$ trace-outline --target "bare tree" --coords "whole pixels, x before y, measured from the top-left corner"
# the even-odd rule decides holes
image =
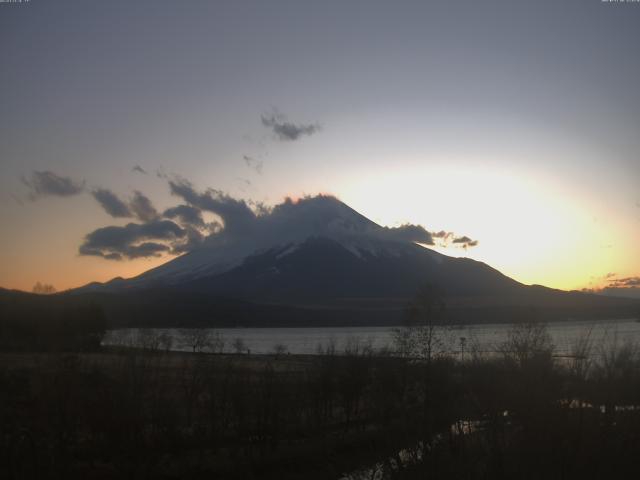
[[[56,292],[56,288],[54,286],[50,284],[42,283],[38,281],[34,286],[32,289],[32,292],[38,294],[47,295],[52,294]]]
[[[394,339],[398,352],[403,356],[416,356],[425,359],[429,364],[433,357],[444,345],[442,331],[445,325],[445,304],[439,289],[429,284],[424,284],[417,292],[407,309],[406,316],[407,322],[405,326],[394,331]]]
[[[135,339],[135,346],[143,350],[152,352],[156,352],[160,350],[161,342],[161,337],[159,333],[153,329],[149,328],[141,328],[136,332]]]
[[[210,342],[210,350],[214,353],[223,353],[225,345],[225,340],[223,336],[220,332],[216,332],[211,335]]]
[[[212,337],[210,329],[202,328],[184,328],[180,330],[181,345],[191,348],[193,353],[200,353],[211,347],[212,343]]]
[[[288,352],[288,348],[285,344],[281,343],[278,343],[273,346],[273,351],[276,356],[284,355]]]
[[[170,352],[172,348],[173,344],[174,337],[169,332],[165,331],[163,331],[159,336],[159,347],[166,353]]]
[[[587,332],[579,336],[571,346],[571,362],[569,366],[572,377],[577,380],[584,381],[587,377],[592,366],[592,359],[593,339],[591,338],[592,332],[592,327]]]
[[[534,321],[527,321],[513,327],[508,334],[507,339],[497,348],[507,360],[514,361],[519,367],[524,367],[534,362],[538,363],[543,362],[550,362],[554,347],[551,337],[548,332],[545,324]]]
[[[244,341],[241,337],[238,337],[234,339],[232,346],[236,354],[237,353],[243,353],[246,349],[247,351],[246,345]]]

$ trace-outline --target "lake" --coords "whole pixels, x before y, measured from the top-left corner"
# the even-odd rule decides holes
[[[348,344],[370,345],[375,349],[394,348],[393,327],[315,327],[313,328],[230,328],[210,329],[212,334],[218,334],[224,343],[223,352],[234,352],[233,343],[241,339],[244,349],[256,354],[274,353],[276,345],[280,345],[293,354],[315,354],[320,346],[325,347],[334,344],[337,352],[342,352]],[[570,355],[575,344],[587,335],[595,346],[592,354],[597,354],[598,346],[629,341],[640,344],[640,323],[634,319],[621,320],[595,321],[570,321],[546,324],[557,355]],[[515,324],[484,324],[478,325],[457,326],[440,331],[440,336],[443,340],[443,350],[453,353],[460,353],[461,338],[465,338],[465,351],[495,352],[500,344],[506,340]],[[105,345],[131,345],[141,333],[169,334],[173,339],[171,350],[190,352],[191,348],[183,342],[181,331],[176,329],[119,329],[109,331],[103,343]]]

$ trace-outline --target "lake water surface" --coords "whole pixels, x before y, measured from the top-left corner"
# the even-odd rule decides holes
[[[394,349],[393,327],[314,327],[312,328],[229,328],[211,329],[212,333],[219,335],[224,342],[224,352],[234,352],[233,344],[239,339],[243,341],[244,347],[252,353],[263,354],[274,352],[276,345],[281,345],[291,354],[317,354],[318,346],[326,347],[333,344],[338,352],[342,352],[348,344],[370,345],[376,350],[384,348]],[[546,324],[557,355],[570,355],[577,342],[587,335],[594,345],[593,353],[597,354],[598,346],[629,341],[640,344],[640,323],[634,319],[622,320],[596,321],[570,321]],[[461,347],[461,338],[465,339],[465,351],[495,352],[500,344],[506,340],[515,324],[485,324],[479,325],[459,326],[442,330],[439,335],[443,340],[443,350],[454,353],[459,352]],[[110,331],[103,343],[107,345],[115,345],[129,342],[141,333],[139,329],[121,329]],[[188,351],[192,348],[183,343],[181,331],[174,329],[146,329],[146,332],[167,333],[173,338],[171,350]]]

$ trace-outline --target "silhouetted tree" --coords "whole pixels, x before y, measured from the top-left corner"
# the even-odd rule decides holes
[[[180,337],[182,345],[191,348],[193,353],[201,353],[212,346],[212,333],[210,329],[202,328],[185,328],[180,330]]]
[[[232,346],[235,353],[244,353],[247,349],[246,345],[243,339],[239,337],[238,337],[234,339]]]
[[[424,359],[430,363],[435,353],[441,350],[444,344],[443,331],[446,322],[445,311],[445,303],[440,289],[430,284],[425,284],[418,289],[415,296],[407,307],[405,319],[405,326],[394,330],[394,342],[399,353],[404,356],[417,356]]]
[[[38,281],[32,288],[32,292],[38,294],[47,295],[52,294],[56,292],[56,288],[52,285],[50,284],[42,283]]]

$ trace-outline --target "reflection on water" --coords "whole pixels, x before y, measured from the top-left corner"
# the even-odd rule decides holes
[[[342,352],[349,343],[356,340],[377,350],[388,348],[393,350],[393,329],[389,327],[314,327],[312,328],[224,328],[211,330],[224,344],[216,351],[235,352],[239,344],[243,345],[244,350],[259,354],[288,352],[292,354],[315,354],[319,346],[326,347],[333,344],[337,352]],[[547,324],[554,346],[556,355],[571,355],[576,343],[587,336],[596,347],[593,353],[598,354],[598,345],[614,342],[640,342],[640,323],[633,319],[626,320],[594,321],[571,321]],[[441,330],[440,335],[443,340],[442,350],[453,353],[459,353],[463,344],[465,352],[475,351],[485,353],[495,352],[498,345],[505,341],[514,324],[486,324],[482,325],[459,326]],[[140,331],[136,329],[111,330],[104,341],[105,346],[126,343],[123,339],[132,338]],[[154,333],[170,335],[173,339],[171,350],[190,351],[191,347],[183,343],[181,332],[175,329],[152,329]]]
[[[396,455],[388,458],[384,462],[379,462],[343,475],[339,480],[382,480],[389,477],[387,474],[391,472],[397,472],[408,466],[415,465],[422,461],[423,456],[425,452],[429,452],[436,444],[444,441],[444,436],[440,434],[436,434],[428,445],[421,441],[417,442],[413,447],[400,450]],[[452,436],[461,436],[470,435],[483,428],[483,421],[479,420],[460,420],[450,426],[450,432]],[[502,413],[506,417],[510,414],[506,411]]]

